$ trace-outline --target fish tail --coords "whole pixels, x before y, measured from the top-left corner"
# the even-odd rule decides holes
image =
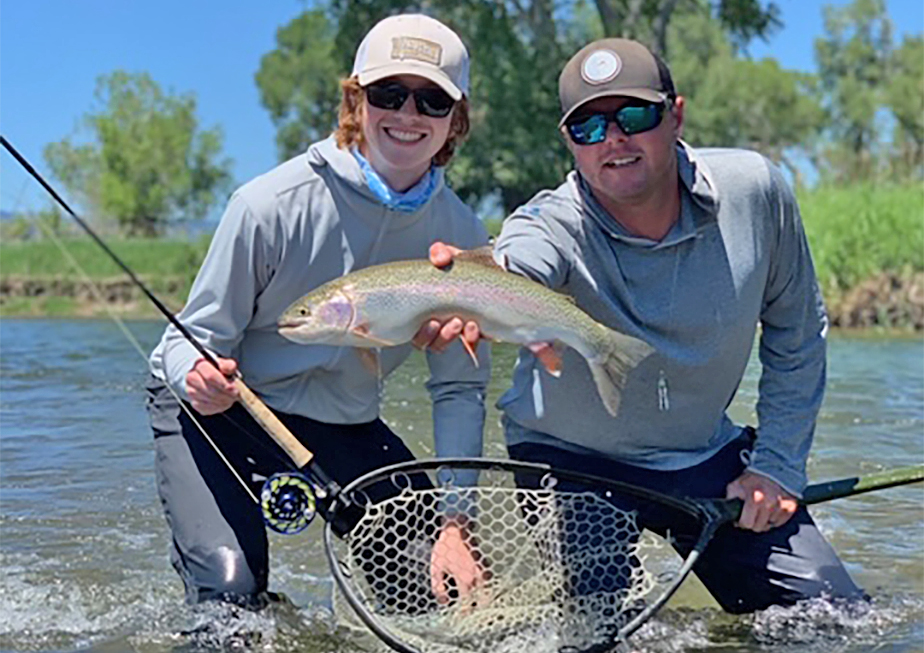
[[[642,340],[608,329],[595,357],[587,360],[600,397],[609,414],[615,417],[618,412],[622,392],[629,372],[655,350]]]

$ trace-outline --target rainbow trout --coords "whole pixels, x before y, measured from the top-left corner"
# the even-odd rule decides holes
[[[439,270],[427,260],[401,261],[364,268],[324,284],[293,303],[278,320],[278,333],[297,343],[375,348],[388,347],[410,342],[422,324],[433,318],[444,320],[454,316],[478,322],[483,335],[497,341],[529,345],[551,343],[554,349],[541,352],[539,359],[551,374],[560,374],[560,344],[570,346],[586,359],[603,403],[610,414],[615,416],[628,372],[654,350],[647,343],[609,328],[597,322],[576,306],[570,298],[522,276],[506,272],[494,263],[489,254],[474,250],[456,256],[451,266]]]

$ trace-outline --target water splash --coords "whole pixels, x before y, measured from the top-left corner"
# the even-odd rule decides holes
[[[920,624],[924,615],[924,603],[919,597],[901,596],[881,596],[871,601],[833,601],[822,598],[807,600],[790,607],[775,606],[754,615],[751,630],[752,637],[760,644],[787,645],[800,645],[800,650],[826,652],[841,649],[845,646],[878,645],[893,640],[899,632],[904,633],[896,639],[906,639],[909,625]]]

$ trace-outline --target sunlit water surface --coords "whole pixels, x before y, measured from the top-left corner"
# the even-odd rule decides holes
[[[285,593],[292,601],[262,613],[220,614],[219,608],[191,609],[184,605],[181,586],[167,559],[168,533],[154,489],[151,437],[143,407],[144,361],[111,321],[3,320],[0,324],[0,651],[188,652],[234,650],[321,653],[377,650],[376,642],[362,633],[333,625],[330,610],[331,586],[317,524],[298,537],[271,536],[272,590]],[[638,651],[760,651],[797,652],[924,651],[924,489],[913,485],[817,506],[812,512],[854,576],[875,598],[870,606],[837,607],[820,602],[743,617],[722,615],[696,582],[689,583],[661,616],[642,630],[632,643]],[[810,478],[820,480],[924,462],[924,343],[919,339],[850,338],[834,335],[830,341],[829,384],[809,465]],[[432,453],[424,360],[417,354],[387,381],[384,417],[422,456]],[[732,408],[735,420],[754,423],[757,371],[753,361]],[[496,347],[491,404],[504,389],[516,354],[514,348]],[[146,352],[157,341],[163,325],[132,322],[130,327]],[[487,454],[503,456],[497,412],[492,408],[488,418]]]

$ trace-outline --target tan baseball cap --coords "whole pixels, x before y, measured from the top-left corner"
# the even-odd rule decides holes
[[[562,114],[559,126],[564,125],[568,118],[581,106],[595,99],[613,96],[631,97],[659,103],[674,95],[673,83],[666,65],[658,61],[649,49],[637,41],[618,38],[608,38],[596,41],[584,47],[567,62],[559,78],[559,91]]]
[[[377,23],[366,35],[360,45],[355,58],[352,74],[357,75],[360,85],[364,86],[387,77],[403,74],[422,76],[438,85],[457,101],[468,94],[469,78],[469,55],[459,36],[439,21],[422,14],[403,14],[386,18]]]

